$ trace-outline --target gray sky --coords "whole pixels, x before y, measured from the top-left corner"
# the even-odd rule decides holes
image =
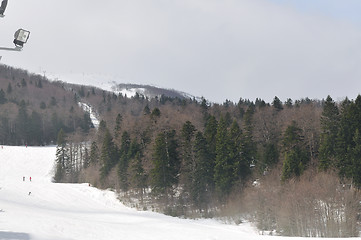
[[[198,0],[108,0],[101,1],[88,0],[9,0],[6,17],[0,20],[0,46],[12,46],[13,34],[18,28],[23,28],[31,31],[30,39],[22,52],[0,52],[2,63],[26,69],[32,72],[43,72],[62,75],[71,73],[104,74],[114,76],[119,83],[130,83],[151,84],[162,87],[176,89],[217,102],[222,102],[227,99],[237,102],[240,97],[254,100],[258,97],[270,102],[276,95],[284,102],[287,98],[298,99],[305,97],[323,99],[329,94],[337,101],[345,97],[354,98],[361,92],[361,1],[355,0]],[[84,79],[79,79],[79,83],[83,83]],[[106,80],[100,77],[99,82]]]

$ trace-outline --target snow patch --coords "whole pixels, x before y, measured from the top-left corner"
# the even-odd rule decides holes
[[[92,107],[86,103],[82,102],[77,103],[79,104],[79,105],[82,109],[90,114],[90,118],[92,122],[92,123],[97,130],[99,126],[99,122],[100,122],[97,116],[98,114],[94,111]]]

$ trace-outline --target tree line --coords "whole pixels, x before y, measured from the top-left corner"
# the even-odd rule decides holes
[[[141,101],[144,107],[143,114],[138,114],[134,117],[118,114],[112,124],[102,121],[97,132],[89,142],[82,142],[82,160],[68,161],[76,158],[67,156],[67,160],[57,160],[57,181],[87,181],[98,187],[118,189],[124,196],[139,200],[143,206],[157,205],[160,211],[177,216],[212,216],[219,213],[220,205],[226,210],[235,195],[244,206],[249,206],[249,202],[254,203],[252,214],[264,229],[276,229],[286,235],[307,236],[356,236],[356,227],[359,211],[355,202],[359,197],[350,193],[359,189],[358,154],[361,96],[354,101],[347,99],[337,105],[329,95],[325,101],[317,101],[306,99],[294,103],[289,99],[283,104],[276,96],[272,103],[268,104],[258,98],[256,102],[241,99],[237,104],[227,101],[222,105],[212,105],[204,101],[199,103],[189,102],[168,102],[169,106],[196,107],[201,114],[191,120],[185,120],[178,128],[163,122],[170,116],[164,116],[167,111],[167,100],[152,109],[140,98],[134,101]],[[259,197],[243,202],[254,191],[266,198],[274,194],[267,191],[262,192],[256,187],[271,176],[275,176],[273,186],[268,186],[270,191],[279,192],[280,197],[288,189],[292,189],[296,183],[301,184],[305,195],[312,192],[315,186],[309,186],[310,182],[303,180],[306,172],[309,179],[315,179],[326,185],[325,181],[316,179],[323,171],[334,183],[334,195],[317,198],[317,194],[312,195],[312,200],[306,206],[302,199],[302,194],[297,194],[299,205],[288,205],[282,210],[291,209],[281,217],[272,206],[268,216],[263,210],[271,202],[274,206],[282,203],[283,198],[276,202],[270,201],[257,205]],[[309,232],[305,226],[312,228],[315,223],[308,218],[291,225],[284,218],[300,217],[293,207],[320,209],[315,219],[319,219],[318,228]],[[346,219],[340,209],[349,209],[343,201],[342,194],[347,194],[347,198],[352,202]],[[341,230],[348,229],[348,233],[339,235],[329,227],[336,226]],[[75,149],[71,139],[66,148]],[[129,125],[128,117],[139,124]],[[328,222],[320,221],[326,217],[330,218]],[[72,166],[76,166],[76,170],[68,170]],[[339,177],[335,179],[333,172],[337,173]],[[327,203],[331,199],[335,202]]]
[[[19,145],[23,144],[34,145],[57,143],[56,163],[54,181],[59,182],[88,182],[97,187],[115,189],[129,205],[157,210],[176,216],[203,216],[208,217],[233,212],[244,218],[251,216],[263,231],[276,231],[282,235],[313,236],[357,236],[360,210],[359,201],[361,149],[360,145],[361,97],[336,103],[329,95],[325,100],[312,100],[308,98],[294,101],[290,98],[283,102],[276,96],[270,104],[258,98],[254,102],[241,98],[237,103],[227,100],[223,104],[210,103],[203,99],[199,102],[194,99],[183,99],[161,96],[151,99],[138,93],[132,98],[88,86],[82,86],[60,82],[51,82],[42,76],[29,74],[25,71],[0,66],[0,140],[4,144]],[[93,128],[89,113],[84,112],[77,104],[81,101],[91,105],[102,120],[97,130]]]

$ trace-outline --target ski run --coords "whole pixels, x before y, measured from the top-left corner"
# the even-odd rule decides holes
[[[151,240],[182,240],[216,240],[220,239],[229,240],[263,239],[272,240],[303,239],[260,235],[254,227],[248,223],[237,225],[226,224],[215,220],[193,220],[176,218],[148,211],[139,211],[123,206],[114,192],[101,190],[91,187],[87,184],[62,184],[52,183],[56,146],[43,147],[30,147],[0,146],[0,239],[11,240],[15,239],[24,240],[36,239],[43,240],[47,239],[52,240],[107,240],[132,239],[140,240],[144,239]]]

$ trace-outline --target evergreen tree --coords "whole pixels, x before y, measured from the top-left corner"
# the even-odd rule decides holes
[[[46,109],[46,105],[45,102],[42,101],[40,104],[40,108],[42,109]]]
[[[272,106],[278,111],[283,110],[283,106],[281,101],[280,100],[277,96],[275,96],[273,102],[272,101]]]
[[[216,156],[214,172],[214,176],[215,186],[220,198],[222,199],[229,194],[233,185],[234,179],[234,163],[229,152],[229,147],[230,143],[226,126],[226,122],[222,116],[218,125],[216,139]]]
[[[111,170],[116,164],[118,162],[118,158],[117,149],[114,143],[111,135],[108,129],[106,129],[103,141],[100,158],[102,166],[100,170],[101,176],[102,180],[103,179],[108,175]]]
[[[2,144],[7,143],[7,144],[11,144],[11,138],[10,131],[11,133],[9,126],[9,118],[6,116],[0,116],[0,141]]]
[[[0,89],[0,104],[3,104],[7,102],[7,100],[5,96],[5,91],[4,93],[3,89]]]
[[[151,117],[156,123],[156,119],[160,117],[161,113],[162,112],[158,109],[160,108],[154,108],[150,116],[151,116]]]
[[[178,145],[177,141],[175,137],[175,130],[170,130],[172,131],[160,132],[156,138],[153,155],[153,163],[154,167],[151,171],[151,180],[154,192],[168,193],[169,188],[174,184],[178,183],[178,176],[180,165],[177,149]]]
[[[181,173],[183,181],[185,191],[189,192],[190,190],[192,178],[192,174],[194,170],[195,166],[193,152],[193,142],[194,134],[196,130],[194,125],[189,121],[187,121],[183,126],[181,131],[182,141],[182,160]]]
[[[52,106],[56,106],[57,104],[56,98],[55,97],[51,97],[50,104],[48,105]]]
[[[228,145],[231,162],[233,165],[233,181],[234,183],[239,180],[243,180],[247,177],[250,172],[250,162],[249,155],[253,155],[249,151],[251,150],[246,148],[246,138],[244,138],[241,130],[237,122],[234,120],[229,131],[229,145]]]
[[[81,97],[85,97],[85,91],[84,86],[81,86],[79,91],[78,92],[79,96]]]
[[[285,106],[288,108],[292,108],[293,107],[293,103],[292,99],[288,98],[286,102],[285,101]]]
[[[21,81],[21,85],[22,87],[26,87],[27,85],[27,83],[25,79],[23,78]]]
[[[96,142],[94,140],[91,145],[90,154],[90,163],[93,164],[97,164],[99,161],[99,150]]]
[[[227,128],[230,127],[233,121],[232,120],[231,114],[228,112],[225,114],[224,120],[225,119],[226,126]]]
[[[23,99],[20,103],[17,117],[16,121],[17,125],[17,133],[18,137],[21,141],[22,144],[26,144],[28,143],[29,131],[29,117],[27,111],[26,105],[24,100]]]
[[[66,140],[66,136],[63,130],[61,129],[58,134],[57,140],[56,157],[56,170],[55,174],[54,179],[55,182],[59,182],[63,181],[66,173],[66,163],[68,162],[69,156],[68,151],[66,146],[67,144]]]
[[[351,151],[352,170],[352,176],[353,182],[357,188],[361,188],[361,135],[358,129],[356,129],[355,134],[353,139],[354,143],[354,146]]]
[[[99,143],[99,148],[101,148],[101,145],[103,141],[105,134],[108,130],[106,122],[103,120],[101,120],[99,124],[98,130],[97,133],[97,138],[96,142]]]
[[[319,151],[319,168],[323,170],[327,170],[331,166],[335,167],[336,165],[335,159],[336,155],[336,146],[337,136],[339,129],[339,112],[338,108],[335,103],[329,95],[324,104],[323,110],[321,118],[321,141]]]
[[[114,135],[115,139],[118,139],[120,136],[121,126],[122,122],[122,118],[121,114],[118,114],[116,118],[115,126],[114,131]]]
[[[200,210],[207,210],[210,202],[213,191],[214,186],[213,175],[213,163],[210,161],[208,148],[206,140],[201,132],[197,132],[195,139],[194,149],[195,161],[195,168],[192,174],[192,182],[190,194],[193,202],[196,207]]]
[[[213,167],[214,168],[215,161],[216,157],[216,137],[217,133],[218,123],[215,117],[213,116],[209,116],[205,126],[204,135],[205,139],[206,139],[209,156],[209,160]]]
[[[145,189],[146,188],[146,184],[147,176],[143,166],[142,159],[142,155],[141,151],[138,151],[132,161],[131,169],[132,177],[132,184],[138,191],[139,194],[140,192],[141,201],[143,201],[144,188]]]
[[[264,163],[263,170],[266,169],[278,163],[279,157],[277,146],[275,143],[270,143],[266,144],[263,156],[263,165]]]
[[[85,169],[89,167],[91,163],[91,160],[88,148],[86,146],[84,150],[83,163],[83,168]]]
[[[284,181],[294,176],[300,176],[303,172],[309,159],[307,152],[302,145],[303,145],[303,138],[301,134],[302,130],[298,126],[294,120],[291,125],[288,126],[285,132],[283,137],[284,153],[285,158],[283,163],[282,176],[282,180]]]
[[[132,145],[131,143],[130,134],[126,131],[124,131],[122,135],[121,142],[120,154],[120,158],[118,166],[118,175],[120,184],[120,188],[124,191],[128,191],[128,168],[130,159],[133,157],[131,151],[129,150],[136,151],[134,148],[138,147],[134,145],[138,144],[136,142],[132,142]]]
[[[150,113],[150,109],[148,103],[144,108],[143,113],[144,111],[144,115],[149,115]]]
[[[90,117],[90,113],[89,112],[85,112],[83,116],[83,120],[81,126],[82,130],[87,133],[89,132],[90,128],[94,128],[94,126]]]
[[[341,104],[340,115],[340,122],[338,131],[337,135],[336,146],[336,151],[337,167],[339,174],[341,178],[352,178],[352,161],[350,157],[350,153],[349,150],[353,148],[353,140],[354,134],[356,129],[352,129],[354,124],[352,119],[355,114],[351,112],[355,110],[352,102],[346,98]]]
[[[256,164],[255,161],[255,157],[257,153],[257,146],[253,139],[253,117],[255,110],[253,105],[250,105],[247,110],[244,116],[244,127],[241,138],[241,146],[240,151],[241,155],[242,163],[243,166],[241,175],[242,175],[244,179],[250,172],[250,166]]]

